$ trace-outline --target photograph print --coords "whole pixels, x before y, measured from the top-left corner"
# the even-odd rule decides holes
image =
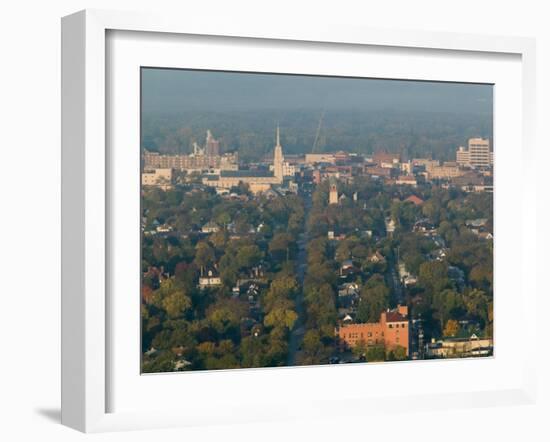
[[[481,84],[142,67],[141,72],[141,269],[141,373],[147,373],[338,364],[489,357],[493,356],[493,85]]]

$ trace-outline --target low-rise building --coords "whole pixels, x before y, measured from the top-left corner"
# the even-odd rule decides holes
[[[409,185],[415,187],[417,186],[417,181],[415,177],[411,175],[401,175],[396,179],[395,184],[400,185]]]
[[[379,167],[386,168],[390,168],[399,167],[400,162],[401,158],[400,154],[396,153],[390,153],[379,151],[373,154],[372,159]]]
[[[460,146],[457,151],[456,154],[456,162],[461,166],[469,166],[470,164],[470,156],[469,152],[464,146]]]
[[[157,187],[166,190],[172,188],[173,184],[173,179],[174,177],[172,168],[157,168],[155,169],[146,169],[142,171],[141,178],[142,186],[153,187]]]
[[[391,168],[385,168],[378,166],[365,165],[362,173],[372,176],[372,177],[389,178],[393,175],[394,176],[396,176],[392,174],[393,169]]]
[[[493,350],[493,340],[490,338],[480,338],[474,334],[468,338],[447,338],[440,340],[433,340],[425,346],[425,356],[429,358],[442,358],[482,356],[488,356],[492,354]]]
[[[272,171],[264,170],[223,170],[218,174],[209,174],[204,176],[202,181],[204,185],[212,187],[229,189],[238,186],[242,183],[248,185],[251,192],[256,194],[257,193],[265,192],[275,185],[281,186],[284,182],[284,159],[282,147],[280,141],[279,129],[277,126],[277,131],[276,144],[273,155]]]
[[[432,164],[426,167],[426,170],[428,179],[449,179],[463,175],[467,172],[459,167],[457,163],[449,163],[451,164],[438,165],[436,166]]]
[[[425,167],[426,168],[438,166],[440,165],[440,161],[431,159],[423,158],[416,158],[412,160],[412,164],[415,166]]]
[[[306,164],[310,164],[329,163],[334,164],[336,161],[336,157],[334,153],[307,153],[305,156],[305,160]]]

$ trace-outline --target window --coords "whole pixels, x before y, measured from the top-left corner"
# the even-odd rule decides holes
[[[392,326],[394,325],[390,324],[388,326],[390,329],[394,327]]]

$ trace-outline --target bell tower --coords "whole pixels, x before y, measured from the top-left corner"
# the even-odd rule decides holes
[[[335,181],[331,181],[330,185],[329,194],[329,204],[338,204],[338,194],[337,185]]]

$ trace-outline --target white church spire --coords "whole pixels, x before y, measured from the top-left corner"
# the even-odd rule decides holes
[[[276,136],[276,145],[274,151],[273,167],[274,175],[282,184],[283,181],[283,168],[284,158],[282,150],[282,146],[280,144],[280,130],[279,125],[277,125]]]

